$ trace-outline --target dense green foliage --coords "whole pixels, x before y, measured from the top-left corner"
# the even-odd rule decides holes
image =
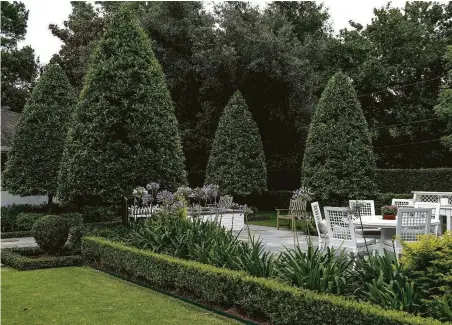
[[[377,169],[376,174],[376,181],[378,189],[382,193],[392,192],[393,193],[411,193],[411,191],[451,191],[452,168],[433,168],[431,169]]]
[[[186,182],[186,174],[184,170],[184,158],[173,108],[162,70],[151,49],[149,40],[128,6],[124,5],[113,18],[108,29],[93,54],[68,134],[66,148],[62,163],[59,186],[59,198],[66,203],[73,203],[79,206],[88,205],[121,204],[124,195],[131,193],[136,184],[145,184],[151,179],[157,181],[165,188],[174,189]]]
[[[377,164],[381,168],[420,168],[449,167],[452,160],[452,153],[442,146],[438,140],[444,133],[446,123],[435,116],[434,109],[447,69],[443,58],[447,45],[452,44],[451,22],[452,12],[452,3],[422,2],[405,2],[400,8],[391,5],[375,8],[371,22],[365,26],[352,22],[351,27],[341,31],[339,37],[329,51],[330,62],[345,71],[352,79],[372,135]]]
[[[53,35],[57,37],[63,44],[58,54],[54,55],[50,62],[58,63],[66,73],[70,82],[77,94],[82,90],[83,78],[86,72],[91,54],[100,38],[102,37],[106,20],[98,16],[98,11],[95,10],[93,5],[84,1],[75,1],[71,3],[72,7],[72,11],[67,20],[64,24],[64,28],[54,24],[50,24],[49,28]]]
[[[353,79],[363,111],[371,131],[378,166],[384,168],[424,168],[448,166],[452,154],[437,141],[444,133],[447,122],[432,116],[442,82],[447,75],[447,62],[442,60],[447,44],[451,43],[450,20],[452,14],[451,3],[409,2],[400,8],[387,6],[376,9],[367,27],[353,22],[337,36],[330,26],[328,10],[314,2],[272,2],[258,10],[248,2],[216,3],[211,11],[200,2],[142,2],[134,5],[144,29],[152,40],[151,45],[163,69],[175,108],[189,171],[204,170],[219,119],[228,100],[235,89],[241,89],[262,136],[268,171],[278,173],[287,178],[299,169],[310,120],[316,103],[327,81],[336,70],[342,69]],[[73,4],[73,11],[64,29],[51,26],[52,31],[64,44],[59,55],[70,79],[76,75],[74,83],[81,85],[86,65],[86,54],[100,38],[108,22],[120,6],[116,3],[102,2],[97,13],[90,5]]]
[[[6,168],[3,174],[3,186],[11,193],[17,195],[49,195],[49,203],[56,193],[59,167],[64,148],[68,125],[75,99],[74,94],[68,80],[63,71],[58,65],[48,65],[33,91],[23,111],[6,164]]]
[[[32,228],[32,232],[36,242],[41,249],[45,252],[51,254],[59,253],[67,241],[69,233],[70,226],[71,226],[67,219],[63,217],[54,215],[48,215],[41,218],[36,221]]]
[[[79,255],[70,255],[52,256],[38,257],[45,253],[41,249],[33,247],[23,247],[21,248],[6,248],[2,249],[1,262],[7,266],[11,267],[18,270],[30,270],[47,268],[51,268],[73,266],[79,266],[83,264],[82,257]]]
[[[252,193],[260,193],[266,190],[267,181],[265,158],[261,138],[257,127],[244,99],[239,91],[236,91],[229,101],[219,122],[214,141],[211,149],[206,171],[206,184],[218,184],[224,194],[235,195],[248,195]]]
[[[452,301],[452,232],[447,232],[441,237],[430,235],[422,236],[418,242],[405,245],[404,250],[403,262],[408,276],[416,282],[421,292],[421,296],[424,300],[422,312],[427,315],[432,315],[441,319],[452,321],[452,314],[448,317],[442,312],[440,307],[445,296]]]
[[[86,262],[94,267],[123,276],[131,280],[135,280],[162,289],[174,292],[182,292],[197,300],[221,306],[227,308],[233,306],[251,315],[274,324],[293,324],[302,321],[306,323],[338,324],[359,324],[363,323],[376,324],[441,324],[431,319],[425,319],[409,315],[403,312],[395,311],[388,311],[364,302],[356,302],[333,296],[315,293],[309,290],[294,288],[269,279],[261,279],[249,276],[239,272],[207,265],[192,261],[187,261],[164,255],[155,254],[148,250],[142,250],[99,238],[87,237],[83,241],[83,255]]]
[[[24,46],[18,49],[18,43],[24,40],[27,31],[28,11],[25,7],[24,3],[15,1],[11,2],[7,1],[2,1],[1,10],[1,100],[2,106],[8,106],[14,111],[21,112],[29,96],[38,72],[38,64],[35,60],[34,50],[29,46]]]
[[[445,65],[448,70],[446,76],[446,83],[444,87],[441,91],[439,95],[438,105],[435,108],[437,115],[443,120],[447,123],[447,129],[449,133],[452,133],[452,46],[448,46],[446,53],[444,56]],[[447,147],[452,151],[452,134],[449,134],[442,137],[443,144]]]
[[[41,205],[19,204],[12,204],[10,205],[2,206],[0,211],[1,223],[1,228],[2,232],[5,232],[18,230],[16,222],[19,214],[24,212],[29,213],[42,213],[49,212],[49,207],[46,205]]]
[[[149,249],[155,252],[221,267],[237,270],[243,270],[254,276],[268,277],[275,275],[275,259],[273,254],[263,252],[263,243],[251,237],[249,243],[239,240],[237,236],[219,225],[217,221],[203,221],[199,218],[193,221],[183,218],[167,217],[165,218],[154,218],[147,221],[142,225],[137,225],[131,230],[123,229],[112,234],[112,238],[142,249]]]
[[[16,220],[17,230],[23,231],[27,231],[31,230],[35,222],[39,219],[46,215],[45,213],[31,213],[23,212],[18,215]]]
[[[31,230],[27,231],[18,231],[2,232],[1,234],[1,238],[3,239],[12,238],[31,237],[33,236]]]
[[[311,189],[316,199],[325,201],[329,204],[337,204],[349,198],[364,198],[372,196],[376,193],[375,174],[376,166],[370,137],[365,119],[351,82],[345,74],[338,72],[332,78],[323,92],[311,123],[304,156],[302,172],[302,185]]]

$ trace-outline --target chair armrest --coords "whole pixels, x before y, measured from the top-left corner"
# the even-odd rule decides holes
[[[287,211],[290,209],[274,209],[277,211]]]

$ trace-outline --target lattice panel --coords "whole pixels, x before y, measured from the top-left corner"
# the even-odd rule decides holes
[[[331,233],[333,239],[346,240],[352,240],[352,233],[353,229],[350,229],[350,225],[349,218],[347,214],[346,210],[331,210],[326,208],[325,211],[328,216],[329,222],[329,226],[328,233]]]
[[[401,227],[397,229],[398,231],[397,235],[399,236],[402,241],[410,242],[417,241],[420,235],[428,233],[430,229],[427,229],[427,220],[431,218],[431,210],[425,211],[408,211],[401,209],[399,211],[398,218],[401,218]]]
[[[352,208],[357,205],[361,206],[360,207],[359,209],[361,217],[374,216],[375,214],[374,201],[372,200],[350,200],[349,203],[350,207]]]
[[[398,208],[401,207],[413,206],[414,204],[414,200],[406,199],[393,199],[392,201],[392,205],[396,205]]]
[[[421,202],[428,202],[435,203],[439,203],[439,195],[432,195],[422,194],[421,197]]]
[[[301,218],[305,216],[306,214],[306,209],[307,201],[303,199],[298,199],[296,200],[291,200],[290,202],[289,211],[289,215],[294,215],[298,218]]]

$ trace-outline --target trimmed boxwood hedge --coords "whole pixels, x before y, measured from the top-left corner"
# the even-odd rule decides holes
[[[22,247],[20,248],[6,248],[2,249],[1,262],[7,266],[20,270],[26,270],[61,267],[74,266],[82,265],[83,261],[81,255],[55,256],[49,256],[37,258],[37,255],[43,254],[43,251],[36,247]]]
[[[417,317],[404,312],[383,309],[368,303],[349,300],[342,297],[320,294],[306,290],[300,289],[269,279],[251,277],[241,272],[219,268],[192,261],[188,261],[154,253],[127,246],[123,244],[96,237],[84,237],[82,253],[86,263],[94,267],[123,277],[127,279],[147,284],[159,289],[187,296],[198,301],[227,308],[233,306],[245,313],[273,324],[333,324],[337,325],[366,324],[378,325],[427,324],[442,324],[436,320]]]
[[[1,233],[1,237],[2,239],[15,238],[28,237],[32,237],[32,231],[30,230],[28,231],[21,231],[3,232]]]
[[[449,192],[452,191],[452,168],[434,168],[430,169],[377,169],[376,175],[376,180],[379,192],[406,193],[411,193],[411,191],[445,191]]]
[[[234,197],[234,201],[241,204],[246,204],[249,206],[255,206],[260,210],[273,210],[276,208],[288,208],[290,200],[293,194],[293,191],[280,190],[276,191],[268,191],[258,195],[252,195],[241,197]],[[376,213],[380,215],[380,210],[381,206],[391,204],[392,198],[408,199],[413,198],[413,194],[405,194],[383,193],[378,193],[373,197],[367,198],[375,200],[375,205]],[[308,209],[310,209],[310,204],[308,204]],[[320,202],[324,205],[328,205],[322,202]]]

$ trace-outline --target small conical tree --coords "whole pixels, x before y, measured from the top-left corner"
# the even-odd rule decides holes
[[[345,74],[338,72],[331,78],[322,94],[310,126],[304,157],[302,171],[302,184],[312,190],[317,199],[324,201],[324,204],[342,204],[348,199],[362,199],[369,198],[376,193],[375,174],[376,165],[370,136],[365,118],[350,80]]]
[[[63,202],[88,205],[111,205],[120,204],[123,197],[129,195],[137,185],[153,181],[159,182],[163,188],[174,189],[187,182],[182,148],[173,106],[162,69],[152,51],[150,41],[127,3],[123,4],[114,17],[105,34],[94,51],[89,64],[82,91],[71,122],[61,169],[58,196]]]
[[[76,99],[67,77],[59,65],[49,64],[38,81],[24,109],[19,122],[3,175],[3,184],[12,194],[24,196],[31,195],[48,195],[50,204],[57,190],[58,172],[65,144],[68,122]]]
[[[236,91],[231,98],[228,103],[223,114],[220,119],[211,150],[206,171],[206,183],[211,183],[219,185],[222,193],[234,195],[247,195],[253,193],[259,193],[266,190],[267,182],[267,175],[264,152],[262,142],[257,125],[253,119],[245,101],[240,92]]]

